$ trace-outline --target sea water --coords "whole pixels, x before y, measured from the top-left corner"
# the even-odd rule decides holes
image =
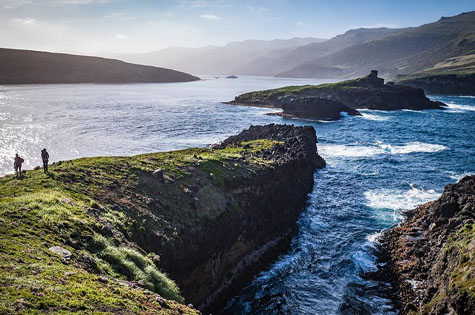
[[[446,184],[455,182],[466,175],[475,173],[475,97],[429,96],[450,105],[444,110],[361,111],[362,116],[346,116],[335,122],[311,122],[264,115],[274,110],[221,104],[244,92],[290,85],[315,84],[323,81],[304,79],[285,79],[265,77],[240,77],[235,80],[206,78],[202,81],[185,83],[101,85],[88,84],[72,85],[22,85],[0,86],[0,175],[12,174],[14,153],[19,153],[25,160],[25,168],[30,169],[41,164],[40,152],[43,147],[48,148],[52,162],[87,156],[128,155],[209,145],[252,125],[274,123],[315,126],[318,137],[318,150],[327,162],[327,167],[314,173],[315,187],[308,197],[308,205],[299,218],[298,229],[289,252],[281,256],[232,299],[223,313],[267,314],[272,313],[313,314],[364,313],[385,314],[397,311],[383,289],[390,284],[362,277],[365,272],[377,270],[375,246],[381,231],[401,221],[403,211],[439,197]]]

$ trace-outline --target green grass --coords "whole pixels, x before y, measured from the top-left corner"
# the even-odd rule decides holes
[[[20,179],[10,176],[0,178],[0,314],[71,313],[177,313],[193,314],[193,310],[181,304],[184,300],[178,287],[151,258],[162,253],[141,250],[141,244],[147,244],[149,236],[160,235],[171,243],[178,239],[184,226],[192,226],[203,217],[214,218],[227,208],[239,210],[237,205],[226,199],[223,193],[226,178],[250,174],[274,162],[262,157],[261,152],[282,142],[269,140],[256,140],[219,150],[205,149],[193,149],[140,155],[132,157],[108,157],[86,158],[50,165],[51,176],[47,176],[40,170],[29,171]],[[187,188],[199,179],[202,186],[198,195],[200,202],[199,212],[193,205],[194,200]],[[53,246],[60,246],[72,252],[69,262],[48,250]],[[157,168],[163,168],[167,185],[159,186],[150,174]],[[103,234],[104,226],[111,226],[112,235]],[[149,205],[149,200],[161,196],[155,204]],[[157,301],[156,294],[168,300],[164,302]]]
[[[318,85],[287,86],[281,88],[257,91],[250,92],[237,96],[235,101],[252,102],[263,102],[270,98],[274,98],[284,96],[292,96],[317,94],[323,92],[331,92],[335,90],[340,90],[359,89],[365,87],[366,83],[363,81],[368,78],[366,76],[360,78],[333,83],[326,83]]]

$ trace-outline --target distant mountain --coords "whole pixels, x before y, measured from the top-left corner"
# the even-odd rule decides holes
[[[293,68],[299,65],[336,52],[340,50],[372,40],[383,37],[387,35],[402,30],[400,29],[376,28],[371,29],[365,28],[361,28],[348,31],[331,39],[326,41],[302,46],[271,51],[264,55],[239,68],[235,69],[233,72],[238,74],[257,75],[275,75]]]
[[[141,54],[115,55],[108,54],[107,57],[113,57],[130,62],[150,65],[171,68],[195,74],[216,74],[220,75],[229,74],[248,74],[242,72],[236,73],[235,71],[259,57],[267,54],[272,51],[299,47],[314,43],[325,41],[325,39],[313,38],[294,38],[285,40],[280,39],[265,41],[267,40],[249,40],[229,43],[224,46],[209,46],[198,48],[182,48],[174,47],[148,53]]]
[[[315,58],[304,62],[290,70],[279,73],[278,76],[287,77],[343,78],[360,76],[372,69],[378,69],[383,77],[390,78],[398,74],[421,72],[442,65],[450,64],[450,59],[458,59],[462,56],[470,55],[475,53],[475,12],[470,12],[451,17],[443,17],[439,21],[417,27],[401,30],[373,40],[346,48],[321,57],[319,51],[315,49]]]
[[[181,82],[199,80],[199,78],[182,72],[168,69],[132,64],[117,60],[95,57],[34,51],[10,49],[4,49],[0,48],[0,84],[38,84],[61,83],[150,83],[173,82]]]

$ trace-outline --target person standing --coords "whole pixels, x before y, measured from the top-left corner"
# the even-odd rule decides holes
[[[24,159],[19,156],[18,153],[15,155],[14,162],[14,167],[17,179],[20,175],[21,177],[21,172],[22,172],[21,168],[24,161]]]
[[[49,154],[46,149],[47,148],[43,148],[43,150],[41,152],[41,157],[42,157],[44,173],[48,173],[48,166]]]

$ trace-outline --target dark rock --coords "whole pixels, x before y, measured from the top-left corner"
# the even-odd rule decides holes
[[[351,115],[361,115],[358,111],[352,108],[346,106],[342,103],[334,100],[316,97],[297,97],[295,98],[290,96],[281,98],[283,112],[269,115],[278,115],[283,117],[308,119],[313,120],[339,120],[343,111]]]
[[[156,178],[159,183],[164,183],[165,181],[164,177],[164,173],[162,169],[158,169],[156,170],[152,173],[152,175],[155,179]]]
[[[468,294],[470,279],[475,272],[473,261],[475,257],[471,241],[474,237],[473,224],[475,216],[475,175],[464,177],[456,184],[448,185],[439,199],[421,206],[414,210],[414,215],[405,222],[391,229],[383,238],[383,255],[388,257],[388,269],[395,285],[399,290],[398,294],[402,307],[403,313],[411,312],[429,314],[472,314],[475,307],[475,298],[472,294]],[[406,238],[414,231],[421,231],[421,237],[410,239]],[[408,284],[411,279],[419,281],[417,288]]]
[[[345,106],[354,109],[394,110],[407,109],[415,110],[432,109],[443,109],[446,105],[441,102],[431,101],[425,95],[423,89],[391,84],[384,84],[384,80],[377,77],[377,72],[375,71],[366,76],[353,80],[344,81],[332,84],[325,84],[307,87],[299,89],[292,89],[292,87],[271,90],[264,93],[260,91],[243,94],[236,97],[234,101],[229,102],[228,104],[264,107],[279,108],[283,105],[281,101],[282,97],[290,96],[294,98],[307,97],[313,97],[327,99],[339,102]]]

